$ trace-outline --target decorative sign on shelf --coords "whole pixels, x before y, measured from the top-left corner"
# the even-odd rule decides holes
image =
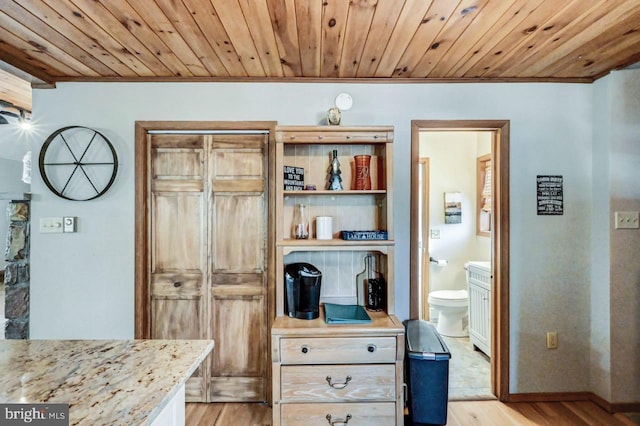
[[[284,166],[284,190],[304,190],[304,168],[297,167],[291,166]]]
[[[563,175],[537,175],[537,215],[563,215]]]

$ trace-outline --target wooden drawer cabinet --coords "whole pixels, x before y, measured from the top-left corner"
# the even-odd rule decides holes
[[[293,364],[312,364],[335,363],[337,359],[342,363],[375,363],[394,362],[396,355],[396,339],[392,337],[379,337],[365,338],[358,337],[354,338],[289,338],[280,340],[282,363]]]
[[[368,365],[333,365],[311,366],[283,366],[281,372],[281,402],[326,402],[349,401],[394,401],[396,396],[395,369],[394,364]]]
[[[387,426],[396,424],[396,408],[394,403],[335,403],[333,404],[288,404],[282,405],[281,419],[282,421],[281,426],[326,426],[329,424],[336,426],[349,425],[360,426]]]
[[[364,325],[334,326],[325,324],[321,311],[321,318],[309,321],[299,320],[281,316],[276,318],[272,328],[273,396],[273,426],[290,425],[308,426],[313,425],[345,425],[346,415],[351,416],[348,425],[403,425],[404,393],[403,381],[404,329],[397,317],[381,312],[369,312],[373,323]],[[326,418],[331,415],[331,422]]]

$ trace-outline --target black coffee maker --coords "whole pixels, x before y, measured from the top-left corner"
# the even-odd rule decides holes
[[[319,304],[322,274],[316,267],[308,263],[293,263],[285,266],[285,311],[289,317],[309,320],[314,319],[319,317]]]

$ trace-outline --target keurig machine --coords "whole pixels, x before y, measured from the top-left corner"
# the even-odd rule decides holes
[[[319,304],[322,274],[316,267],[308,263],[293,263],[285,266],[285,310],[289,317],[309,320],[314,319],[319,317]]]

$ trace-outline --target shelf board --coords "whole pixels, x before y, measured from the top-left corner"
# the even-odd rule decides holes
[[[315,195],[356,195],[376,195],[385,194],[388,192],[385,190],[284,190],[283,193],[285,196],[292,195],[298,196]]]
[[[281,240],[276,243],[276,247],[282,247],[285,255],[295,252],[304,251],[376,251],[384,254],[388,254],[388,248],[395,245],[395,240],[344,240],[335,238],[331,240],[326,240],[308,239],[304,240],[290,239]]]
[[[404,334],[404,327],[395,315],[389,315],[384,312],[373,312],[367,311],[373,322],[364,324],[326,324],[324,314],[324,305],[320,306],[320,317],[312,320],[305,320],[290,318],[287,316],[277,316],[272,327],[272,334],[301,337],[304,336],[320,336],[339,337],[354,336],[361,337],[369,334],[378,335],[381,333],[390,333],[393,335]]]

